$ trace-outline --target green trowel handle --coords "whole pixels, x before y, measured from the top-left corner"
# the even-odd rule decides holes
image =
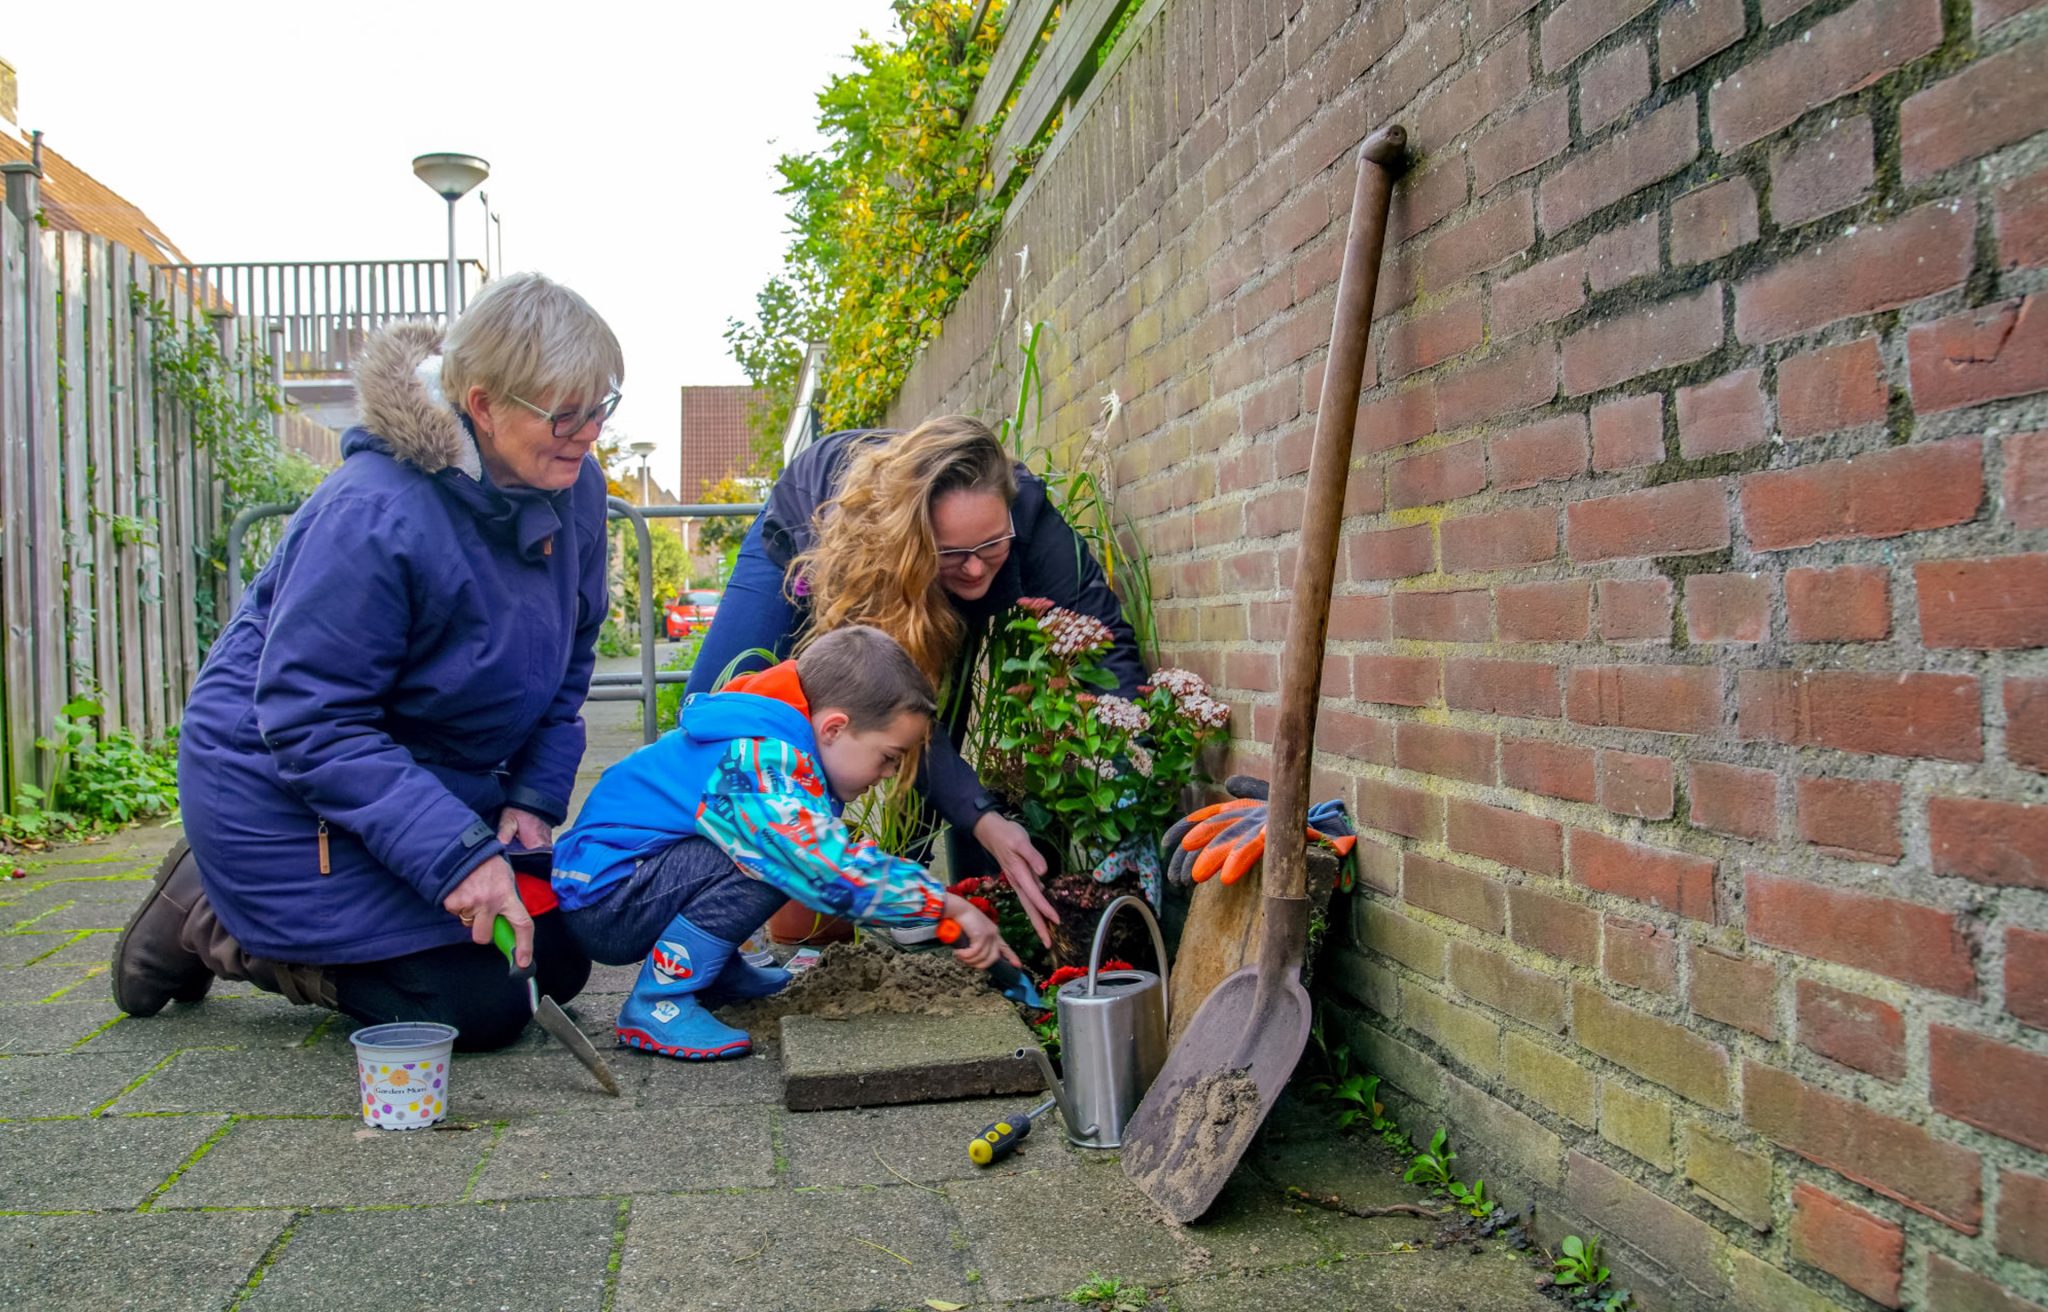
[[[508,919],[502,915],[495,917],[492,933],[493,943],[509,962],[511,978],[532,980],[536,969],[530,961],[523,969],[516,964],[516,939],[514,931]]]

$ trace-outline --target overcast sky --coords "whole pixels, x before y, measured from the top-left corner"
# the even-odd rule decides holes
[[[18,70],[22,129],[43,129],[50,145],[143,208],[193,261],[438,258],[446,253],[446,205],[410,173],[410,159],[428,151],[463,151],[487,158],[493,174],[482,188],[501,217],[506,267],[539,270],[580,290],[612,324],[624,347],[628,373],[616,433],[659,443],[654,472],[673,490],[679,459],[679,385],[745,382],[721,338],[728,317],[750,314],[756,289],[779,267],[786,226],[773,163],[780,153],[817,146],[815,96],[833,73],[846,71],[859,33],[894,34],[887,0],[760,0],[739,6],[703,0],[535,4],[522,0],[379,0],[313,7],[268,0],[196,0],[176,7],[116,0],[83,10],[25,0],[7,4],[0,55]],[[457,209],[460,255],[482,256],[484,213],[473,193]]]

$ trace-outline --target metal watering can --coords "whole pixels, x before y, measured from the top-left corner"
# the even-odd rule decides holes
[[[1058,1105],[1070,1143],[1086,1148],[1115,1149],[1121,1145],[1124,1127],[1166,1059],[1168,1026],[1167,956],[1158,923],[1143,898],[1123,894],[1106,907],[1094,936],[1085,988],[1077,980],[1058,991],[1056,1007],[1067,1079],[1062,1085],[1043,1049],[1036,1045],[1016,1050],[1019,1058],[1035,1058]],[[1100,967],[1107,928],[1113,916],[1127,905],[1141,912],[1152,937],[1160,973],[1132,969],[1103,972]]]

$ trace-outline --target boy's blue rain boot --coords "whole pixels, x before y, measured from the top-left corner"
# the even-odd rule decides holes
[[[715,1008],[734,1002],[764,998],[780,993],[794,978],[789,971],[778,966],[754,966],[736,952],[713,985],[705,991],[702,1001],[705,1006]]]
[[[712,937],[679,914],[662,931],[619,1014],[616,1031],[620,1043],[684,1060],[708,1060],[745,1054],[751,1050],[748,1033],[722,1024],[705,1009],[698,995],[708,989],[734,961],[737,944]]]

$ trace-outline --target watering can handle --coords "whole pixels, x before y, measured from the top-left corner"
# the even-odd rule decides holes
[[[1098,923],[1092,945],[1086,984],[1086,995],[1094,996],[1108,926],[1113,916],[1127,904],[1136,908],[1141,912],[1151,935],[1160,969],[1162,1018],[1170,1027],[1168,961],[1159,925],[1146,901],[1138,896],[1127,894],[1115,898],[1105,909]]]

